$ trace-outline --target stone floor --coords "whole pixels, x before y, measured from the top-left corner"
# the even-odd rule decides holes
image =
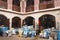
[[[18,37],[0,37],[0,40],[47,40],[49,39],[37,38],[30,38]]]

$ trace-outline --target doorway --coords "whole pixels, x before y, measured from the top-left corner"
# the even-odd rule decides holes
[[[21,26],[21,19],[18,17],[14,17],[12,20],[12,27],[15,28],[20,28]]]
[[[42,28],[44,29],[51,28],[53,27],[56,28],[56,25],[55,16],[48,14],[46,14],[40,17],[38,23],[39,21],[39,28],[43,27]]]
[[[34,29],[35,27],[35,19],[32,17],[27,17],[26,19],[25,17],[23,24],[25,22],[27,26],[29,26],[33,25]]]
[[[9,27],[9,19],[7,19],[7,17],[3,15],[0,15],[0,26],[4,25],[2,26],[7,27]]]

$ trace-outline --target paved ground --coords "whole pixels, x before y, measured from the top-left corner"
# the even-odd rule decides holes
[[[37,38],[30,38],[18,37],[0,37],[0,40],[47,40],[49,39]]]

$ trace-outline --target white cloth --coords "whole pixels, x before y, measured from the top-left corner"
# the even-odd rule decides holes
[[[14,29],[13,31],[12,29],[12,34],[16,34]]]

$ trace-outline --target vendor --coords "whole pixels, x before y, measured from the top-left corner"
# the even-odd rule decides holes
[[[40,26],[40,33],[43,29],[43,26]]]
[[[4,27],[4,25],[1,25],[1,27]]]

